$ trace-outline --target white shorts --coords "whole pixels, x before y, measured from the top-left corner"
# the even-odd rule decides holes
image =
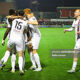
[[[41,37],[35,33],[32,38],[31,41],[33,48],[34,49],[38,49],[39,47],[39,45]]]
[[[24,51],[24,46],[25,48],[24,43],[25,42],[19,41],[14,41],[9,39],[8,43],[7,44],[8,48],[12,48],[10,49],[16,48],[17,51]]]
[[[76,42],[74,50],[75,49],[80,49],[80,40],[79,38]]]

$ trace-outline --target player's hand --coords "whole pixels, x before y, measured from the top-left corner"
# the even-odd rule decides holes
[[[5,41],[5,40],[2,40],[2,44],[4,47]]]
[[[64,33],[67,32],[66,28],[65,30],[64,28]]]

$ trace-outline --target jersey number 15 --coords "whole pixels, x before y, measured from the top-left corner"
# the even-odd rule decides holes
[[[21,30],[22,26],[21,24],[23,23],[21,22],[16,21],[16,23],[15,28],[19,30]]]

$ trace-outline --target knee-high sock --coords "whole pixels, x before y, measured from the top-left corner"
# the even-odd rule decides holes
[[[34,57],[31,51],[30,53],[30,57],[32,64],[32,65],[36,67],[36,65]]]
[[[23,64],[23,57],[20,56],[19,59],[18,64],[19,62],[19,70],[22,70]]]
[[[77,61],[74,61],[73,64],[72,69],[75,70],[77,65]]]
[[[15,70],[15,66],[16,58],[16,54],[12,54],[11,59],[11,61],[12,69]]]
[[[1,59],[1,62],[6,63],[10,55],[10,51],[7,50],[5,53],[4,57]]]
[[[39,66],[37,67],[41,67],[40,63],[39,56],[36,52],[35,54],[33,54],[37,65]]]

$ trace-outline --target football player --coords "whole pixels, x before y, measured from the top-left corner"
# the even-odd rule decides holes
[[[3,65],[1,67],[0,69],[3,69],[4,66],[6,65],[4,63],[6,63],[11,53],[8,53],[8,51],[5,53],[4,57],[1,59],[1,64]],[[15,10],[14,9],[11,9],[9,10],[9,16],[15,16]],[[16,57],[15,54],[12,54],[12,56],[11,57],[13,57],[11,58],[11,63],[12,63],[12,65],[14,65],[13,58],[14,58],[14,60],[16,60]],[[7,19],[7,25],[8,25],[8,27],[10,27],[12,23],[12,19]],[[10,32],[7,37],[9,41],[9,37],[10,37]],[[4,40],[2,41],[2,45],[4,45]],[[12,51],[12,53],[15,53],[15,50]],[[8,29],[7,29],[8,30]],[[3,64],[2,63],[3,63]]]
[[[80,50],[80,9],[77,9],[76,11],[75,9],[74,16],[76,18],[73,22],[72,27],[68,29],[64,29],[64,32],[71,31],[73,31],[75,28],[75,41],[76,39],[74,50],[74,55],[73,62],[72,69],[67,72],[71,73],[75,72],[76,67],[78,58],[77,59],[78,54],[78,50]]]
[[[38,28],[38,24],[37,20],[34,15],[33,12],[32,14],[30,9],[24,9],[25,14],[27,17],[29,22],[30,21],[34,23],[36,23],[36,25],[34,24],[29,24],[29,28],[31,29],[32,33],[32,37],[30,42],[29,43],[30,48],[32,44],[32,50],[30,52],[30,56],[32,64],[33,65],[29,68],[32,69],[36,69],[33,71],[41,71],[42,69],[40,62],[38,52],[37,54],[37,49],[38,49],[41,37],[41,34]],[[38,67],[37,69],[36,67],[36,63]]]
[[[19,69],[21,74],[24,74],[24,72],[22,68],[23,66],[23,56],[22,58],[23,54],[23,51],[25,46],[24,45],[24,33],[27,32],[27,28],[26,30],[27,26],[27,22],[23,20],[24,16],[23,18],[24,13],[25,12],[21,11],[19,12],[19,16],[22,16],[18,19],[14,19],[12,22],[12,27],[8,28],[8,30],[6,32],[7,35],[11,30],[10,37],[10,38],[7,45],[7,52],[10,53],[14,46],[15,48],[16,46],[16,49],[18,53],[19,57],[19,62],[18,60],[19,65]],[[3,41],[5,42],[6,35],[4,35]]]

